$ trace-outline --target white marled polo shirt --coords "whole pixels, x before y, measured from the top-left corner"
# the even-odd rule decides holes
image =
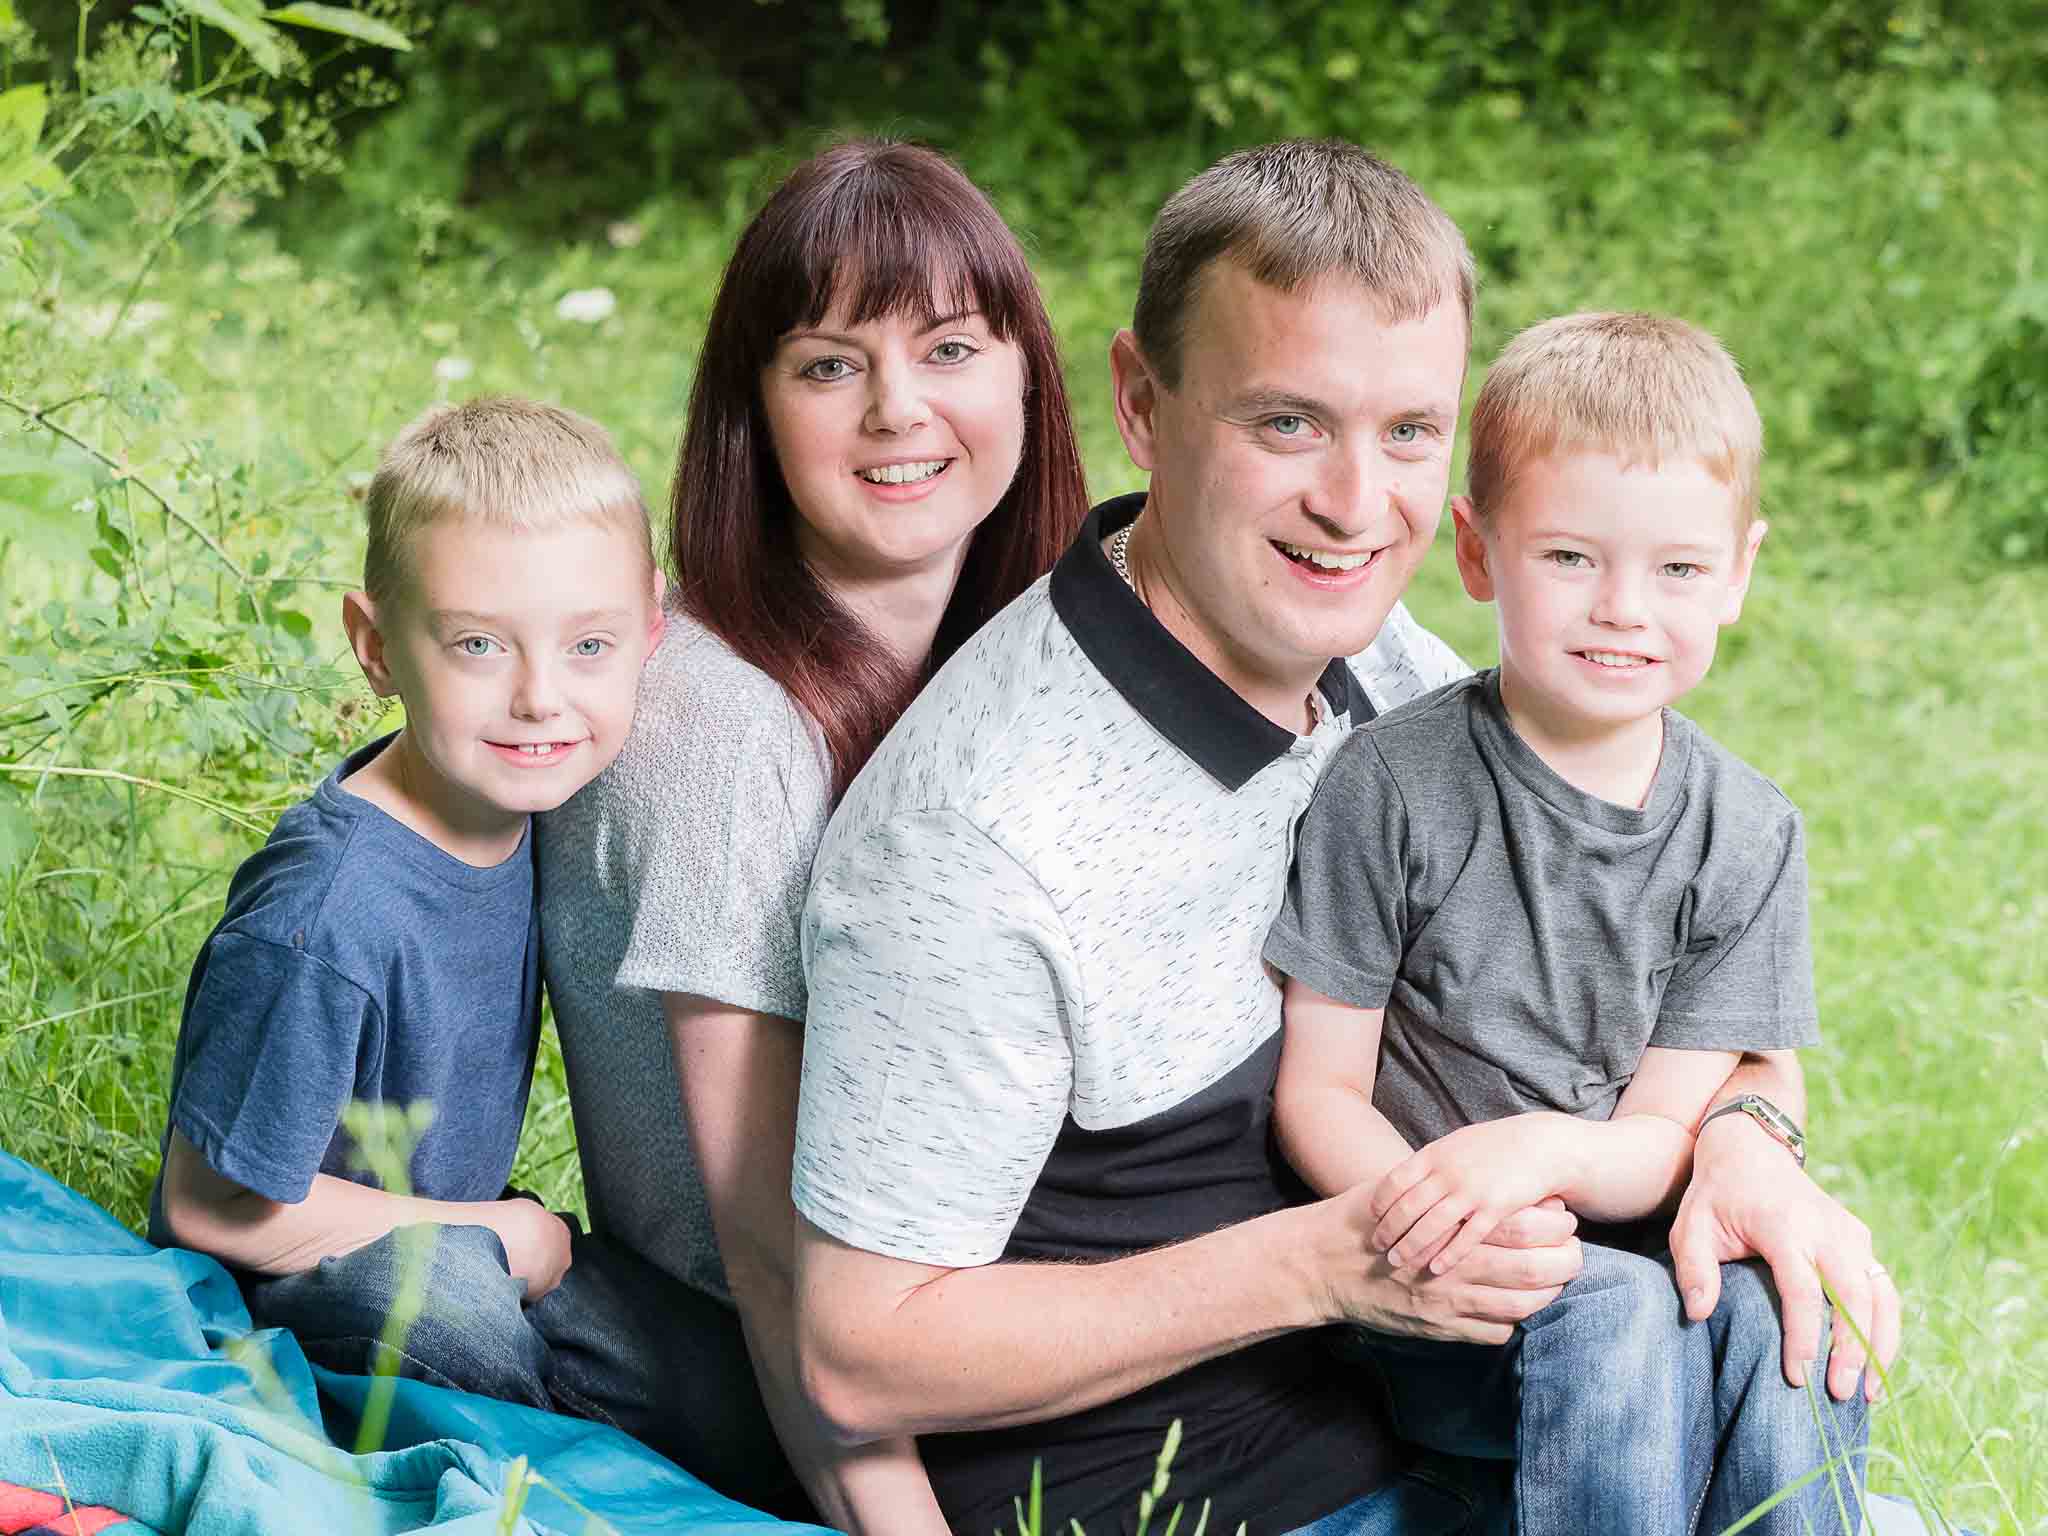
[[[953,1268],[1009,1259],[1107,1259],[1277,1210],[1298,1192],[1266,1135],[1282,1013],[1260,951],[1283,894],[1294,828],[1325,762],[1353,723],[1465,672],[1453,654],[1397,610],[1355,671],[1334,661],[1318,685],[1326,705],[1316,731],[1301,738],[1262,717],[1175,641],[1112,571],[1099,540],[1137,515],[1141,495],[1099,507],[1062,563],[969,642],[926,688],[843,799],[815,861],[802,931],[809,1000],[793,1196],[818,1227],[862,1249]],[[925,1459],[955,1528],[989,1529],[1045,1456],[1048,1515],[1088,1522],[1126,1515],[1173,1417],[1185,1420],[1181,1465],[1217,1495],[1222,1528],[1285,1531],[1339,1507],[1377,1484],[1389,1466],[1384,1428],[1342,1385],[1325,1381],[1308,1339],[1295,1335],[1208,1364],[1099,1410],[1013,1431],[925,1437]]]

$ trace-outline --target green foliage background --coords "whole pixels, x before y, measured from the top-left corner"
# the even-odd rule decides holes
[[[1339,133],[1380,148],[1420,178],[1468,231],[1484,273],[1476,361],[1525,323],[1573,307],[1669,308],[1716,329],[1744,363],[1768,423],[1767,546],[1752,604],[1690,710],[1784,785],[1808,815],[1826,1045],[1809,1056],[1819,1176],[1873,1225],[1910,1304],[1900,1396],[1878,1419],[1879,1483],[1914,1488],[1984,1531],[2048,1532],[2048,1094],[2048,102],[2048,7],[2035,0],[1768,0],[1737,6],[1454,0],[1031,0],[985,9],[902,0],[356,5],[357,37],[272,18],[252,0],[0,4],[0,1140],[138,1223],[152,1173],[183,980],[236,862],[375,720],[340,643],[336,600],[360,569],[355,497],[382,441],[427,400],[500,387],[559,399],[610,424],[660,506],[701,329],[730,240],[774,177],[833,131],[884,129],[955,151],[1027,238],[1063,338],[1096,493],[1137,484],[1109,425],[1103,348],[1127,315],[1148,214],[1177,183],[1230,146],[1290,133]],[[521,1178],[577,1203],[572,1127],[551,1052],[530,1105]],[[1439,549],[1410,603],[1476,662],[1491,656],[1489,617],[1462,599]],[[615,308],[595,323],[557,312],[565,293],[600,288]]]

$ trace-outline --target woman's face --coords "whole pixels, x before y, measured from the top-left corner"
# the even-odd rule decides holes
[[[953,314],[926,326],[920,317],[893,313],[858,326],[849,324],[842,301],[837,300],[818,326],[786,334],[761,376],[764,409],[781,473],[799,516],[796,539],[805,560],[827,580],[865,582],[944,566],[956,574],[971,533],[1003,497],[1016,474],[1023,447],[1025,364],[1019,347],[996,337],[980,313]]]

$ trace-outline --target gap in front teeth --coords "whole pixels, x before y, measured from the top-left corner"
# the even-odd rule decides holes
[[[916,463],[889,465],[857,472],[861,478],[875,484],[893,484],[912,483],[931,478],[945,468],[947,461],[940,460]]]

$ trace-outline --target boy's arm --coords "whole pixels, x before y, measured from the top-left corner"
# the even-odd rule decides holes
[[[275,1201],[218,1174],[180,1130],[172,1129],[167,1150],[162,1188],[163,1216],[179,1243],[243,1269],[274,1276],[298,1273],[378,1240],[399,1227],[421,1223],[484,1226],[496,1231],[505,1246],[510,1273],[524,1284],[528,1301],[539,1299],[557,1286],[571,1259],[567,1223],[535,1201],[520,1198],[480,1202],[439,1201],[391,1193],[327,1174],[316,1174],[305,1199],[291,1203]]]
[[[795,1286],[795,1214],[790,1192],[803,1028],[793,1021],[684,994],[664,993],[663,1001],[691,1145],[702,1176],[721,1256],[765,1405],[786,1454],[827,1523],[854,1536],[945,1536],[947,1528],[913,1440],[904,1437],[849,1449],[834,1442],[801,1390],[796,1349]]]
[[[1582,1219],[1628,1221],[1664,1208],[1677,1197],[1690,1173],[1693,1142],[1700,1120],[1736,1062],[1737,1052],[1648,1048],[1610,1121],[1589,1120],[1552,1111],[1531,1112],[1462,1128],[1421,1149],[1387,1174],[1372,1197],[1379,1220],[1372,1238],[1397,1269],[1427,1265],[1435,1273],[1446,1273],[1479,1245],[1505,1215],[1548,1198],[1559,1198]]]
[[[1408,1143],[1372,1103],[1384,1010],[1358,1007],[1329,998],[1295,977],[1286,978],[1283,1003],[1284,1033],[1274,1097],[1274,1128],[1280,1146],[1295,1170],[1320,1195],[1334,1195],[1362,1183],[1376,1181],[1410,1154]]]

